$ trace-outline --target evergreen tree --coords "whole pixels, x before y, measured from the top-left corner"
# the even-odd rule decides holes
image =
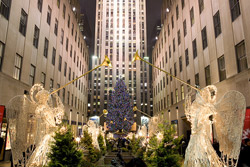
[[[102,135],[99,133],[97,140],[98,140],[99,147],[101,151],[102,155],[105,155],[106,151],[106,147],[104,143],[104,139]]]
[[[82,152],[78,150],[77,149],[77,144],[73,139],[73,135],[71,131],[71,128],[69,127],[66,128],[62,127],[61,129],[56,132],[54,137],[55,141],[52,143],[51,147],[51,151],[48,155],[48,156],[50,160],[48,164],[49,167],[70,167],[74,166],[75,167],[79,167],[82,159]]]
[[[98,161],[101,155],[100,156],[100,151],[98,149],[94,148],[92,141],[93,141],[91,136],[90,135],[87,130],[83,132],[84,134],[80,144],[87,150],[88,150],[88,154],[86,158],[86,160],[92,163],[94,163]]]
[[[128,132],[129,130],[130,132],[131,127],[134,122],[133,114],[133,110],[130,101],[130,97],[125,84],[123,80],[122,79],[118,79],[118,80],[114,89],[114,90],[111,95],[111,99],[109,103],[108,104],[108,114],[106,120],[108,128],[112,131],[123,130]]]
[[[151,137],[148,146],[147,152],[144,153],[144,159],[147,163],[149,167],[156,167],[154,166],[160,167],[164,167],[168,166],[175,167],[180,167],[182,158],[178,151],[181,146],[180,142],[182,138],[182,136],[176,138],[174,137],[176,132],[175,131],[172,125],[170,125],[166,123],[159,125],[159,129],[162,134],[163,134],[163,138],[160,142],[158,141],[156,136]]]

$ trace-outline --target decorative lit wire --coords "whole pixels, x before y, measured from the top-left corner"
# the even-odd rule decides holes
[[[191,85],[179,78],[171,74],[166,71],[165,71],[162,69],[150,63],[139,56],[138,51],[137,51],[134,56],[132,60],[132,64],[133,63],[137,60],[140,60],[146,63],[155,68],[156,68],[161,71],[172,77],[190,87],[198,91],[199,93],[201,90]]]
[[[97,69],[102,66],[112,67],[112,65],[110,59],[109,60],[108,56],[105,55],[105,59],[104,59],[103,63],[93,69],[92,69],[89,71],[80,76],[69,82],[63,86],[57,89],[50,93],[50,95],[53,94],[69,85],[70,84],[74,82],[84,76]]]

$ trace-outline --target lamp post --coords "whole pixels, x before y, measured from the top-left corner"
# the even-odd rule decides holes
[[[70,109],[69,118],[69,125],[71,125],[72,117],[72,109]]]

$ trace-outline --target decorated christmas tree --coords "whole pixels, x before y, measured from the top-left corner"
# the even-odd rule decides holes
[[[133,110],[130,101],[129,93],[127,91],[126,85],[122,79],[118,79],[118,80],[115,87],[113,92],[111,94],[111,99],[108,104],[108,114],[106,120],[107,125],[110,131],[130,131],[131,127],[134,122],[133,115]]]
[[[48,165],[50,167],[69,167],[73,166],[76,167],[80,167],[80,166],[82,159],[82,152],[77,149],[77,143],[74,141],[72,132],[71,131],[70,127],[63,127],[58,131],[56,132],[54,137],[55,141],[52,143],[51,147],[51,151],[48,155],[49,159],[50,159]]]

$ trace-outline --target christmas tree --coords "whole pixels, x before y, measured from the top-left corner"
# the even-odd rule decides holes
[[[79,167],[82,159],[82,152],[78,150],[77,149],[77,144],[73,139],[73,135],[71,131],[70,127],[63,127],[58,131],[56,132],[54,137],[55,141],[52,143],[51,147],[51,151],[48,155],[48,156],[50,160],[48,164],[49,167],[73,167],[71,166]]]
[[[131,127],[134,122],[133,115],[133,110],[130,102],[130,98],[125,84],[123,80],[122,79],[118,79],[118,80],[114,89],[114,90],[111,94],[111,99],[108,104],[108,114],[106,120],[107,125],[110,131],[118,131],[116,130],[123,131],[130,131]]]
[[[181,165],[182,157],[179,153],[178,151],[181,146],[180,142],[182,138],[182,136],[176,138],[175,135],[175,131],[172,125],[169,124],[165,122],[166,123],[160,124],[159,125],[159,132],[163,134],[163,138],[159,141],[156,135],[155,135],[150,138],[147,150],[144,154],[144,160],[147,164],[150,167],[156,167],[154,166],[160,167],[164,167],[168,166],[175,167],[180,167]]]
[[[106,151],[106,146],[105,145],[103,136],[99,133],[98,138],[98,142],[102,155],[105,155]]]
[[[101,155],[99,150],[95,148],[94,147],[92,141],[93,141],[91,136],[90,135],[86,129],[83,133],[83,138],[82,138],[80,143],[87,151],[88,149],[88,154],[86,158],[86,162],[87,161],[91,163],[94,163],[98,161]]]

